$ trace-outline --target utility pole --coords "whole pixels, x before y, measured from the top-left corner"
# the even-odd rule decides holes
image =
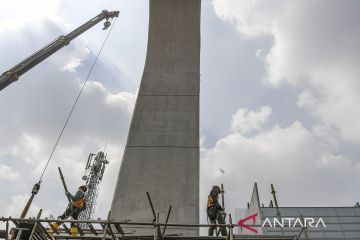
[[[273,196],[274,203],[276,208],[277,217],[280,222],[281,220],[281,215],[278,204],[276,196],[276,192],[274,188],[273,184],[271,184],[271,190],[272,190],[271,192]],[[282,235],[284,235],[284,232],[282,226],[281,229]]]

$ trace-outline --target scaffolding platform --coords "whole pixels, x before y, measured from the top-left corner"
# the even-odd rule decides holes
[[[0,230],[0,238],[7,240],[41,240],[72,239],[115,240],[188,240],[194,239],[197,240],[243,240],[247,239],[256,240],[296,240],[296,236],[253,235],[233,235],[233,229],[240,226],[233,224],[229,224],[217,225],[217,227],[226,227],[228,230],[228,237],[216,236],[212,237],[206,236],[182,236],[181,229],[210,227],[212,225],[206,224],[186,224],[160,223],[157,221],[149,223],[143,222],[119,221],[104,220],[100,219],[96,220],[75,220],[41,219],[39,214],[37,218],[29,218],[27,219],[7,217],[9,218],[0,217],[0,222],[5,222],[6,230]],[[148,228],[151,227],[155,230],[153,235],[139,236],[131,232],[123,231],[128,227]],[[71,236],[68,225],[74,223],[78,229],[78,236]],[[166,234],[166,228],[175,228],[179,229],[179,234]],[[53,235],[49,234],[52,228],[51,224],[57,222],[61,224],[58,229],[53,229]]]

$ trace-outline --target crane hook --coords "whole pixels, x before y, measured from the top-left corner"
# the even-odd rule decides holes
[[[111,23],[108,19],[104,22],[104,26],[102,30],[105,30],[109,28],[111,24]]]

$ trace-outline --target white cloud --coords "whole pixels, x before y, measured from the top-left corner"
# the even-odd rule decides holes
[[[45,155],[46,149],[43,147],[45,143],[41,137],[34,135],[36,134],[31,134],[24,132],[18,137],[18,142],[13,144],[11,149],[11,153],[10,156],[18,157],[28,163],[33,165],[37,163],[38,159],[44,159]]]
[[[285,127],[273,126],[269,129],[260,129],[254,136],[246,137],[239,132],[231,132],[226,136],[218,140],[215,146],[209,149],[203,149],[201,160],[201,174],[202,178],[201,189],[202,199],[210,190],[212,185],[224,183],[226,191],[225,202],[227,211],[233,213],[235,208],[244,208],[249,200],[254,182],[259,182],[261,200],[266,206],[271,198],[269,183],[274,183],[278,190],[278,196],[280,204],[288,206],[304,206],[351,205],[355,203],[352,184],[360,180],[359,176],[360,170],[357,163],[354,163],[340,152],[336,139],[327,139],[329,133],[334,134],[326,126],[317,126],[315,130],[308,130],[299,122],[295,122]],[[205,221],[205,216],[202,211],[202,221]],[[207,200],[203,199],[200,204],[204,204]],[[221,174],[219,169],[223,169],[225,173]]]
[[[271,107],[267,106],[263,106],[257,111],[253,111],[243,108],[238,109],[238,111],[232,116],[231,129],[231,130],[235,132],[239,132],[241,134],[245,134],[250,132],[254,130],[259,130],[267,120],[269,116],[271,113]]]
[[[222,20],[229,22],[235,25],[237,29],[245,35],[249,37],[255,37],[266,34],[272,35],[273,20],[273,16],[280,8],[281,10],[282,2],[280,1],[271,1],[248,0],[244,1],[232,0],[213,0],[213,4],[215,12]]]
[[[20,0],[14,0],[10,1],[1,1],[0,27],[0,31],[9,30],[15,30],[25,26],[29,23],[38,23],[44,19],[50,16],[55,16],[58,10],[59,4],[59,0],[46,1],[48,0],[36,0],[32,1]]]
[[[10,216],[14,218],[19,217],[22,212],[23,208],[26,204],[30,197],[29,195],[25,194],[20,194],[18,195],[8,196],[8,198],[6,202],[6,204],[2,205],[2,211],[0,214],[0,216],[8,217]],[[29,209],[27,215],[29,217],[36,217],[39,212],[39,210],[43,208],[39,207],[36,203],[33,203]],[[41,215],[42,217],[50,215],[50,211],[46,209],[43,209]],[[0,222],[0,229],[5,229],[5,222]],[[10,228],[15,227],[10,221]]]
[[[5,213],[6,215],[15,217],[20,215],[22,211],[23,210],[21,206],[25,206],[30,197],[29,195],[23,194],[21,195],[15,195],[10,197],[10,201],[8,205],[5,208]],[[31,216],[36,216],[38,212],[41,209],[35,204],[33,204],[29,210],[28,215]]]
[[[297,103],[299,107],[311,110],[315,109],[316,105],[317,105],[316,100],[317,100],[315,96],[314,97],[314,93],[308,90],[303,90],[299,96],[298,95]]]
[[[72,46],[74,50],[70,55],[71,57],[67,62],[63,69],[65,71],[69,71],[74,72],[80,65],[81,67],[82,62],[90,52],[90,51],[87,47],[83,47],[85,43],[80,41],[75,41]],[[78,45],[80,46],[75,46]]]
[[[360,32],[358,26],[360,5],[359,1],[349,1],[345,3],[341,1],[265,1],[257,0],[246,1],[228,0],[224,1],[218,0],[213,0],[214,10],[220,18],[234,25],[239,32],[248,37],[272,36],[274,43],[266,57],[266,83],[279,87],[283,82],[287,82],[297,87],[307,87],[299,97],[299,106],[326,125],[332,125],[339,129],[341,138],[354,144],[360,145],[360,110],[357,106],[360,101],[359,91],[360,63],[358,59],[360,51]]]
[[[19,178],[19,173],[15,172],[12,168],[6,165],[0,165],[0,179],[9,181],[13,181]]]

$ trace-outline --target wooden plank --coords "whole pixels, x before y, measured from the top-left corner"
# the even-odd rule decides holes
[[[106,231],[106,233],[110,235],[110,232],[108,228],[107,230],[107,224],[99,223],[101,226],[104,232]]]
[[[45,234],[45,239],[50,238],[48,239],[52,239],[52,238],[44,226],[40,223],[39,222],[39,227],[43,233],[44,236]]]
[[[79,225],[76,225],[76,229],[77,227],[79,234],[80,232],[80,236],[84,236],[86,234],[84,232]]]
[[[116,229],[121,235],[125,235],[125,234],[120,224],[116,223],[114,225]]]
[[[43,240],[52,239],[52,238],[44,227],[41,223],[40,221],[39,224],[37,226],[36,232],[40,238],[41,239]]]
[[[65,223],[62,223],[62,225],[67,234],[71,235],[69,234],[71,234],[70,230]]]
[[[48,222],[48,224],[55,234],[56,233],[58,235],[59,235],[59,231],[58,233],[57,229],[54,228],[51,222]]]
[[[101,225],[104,229],[103,235],[102,239],[105,240],[106,238],[107,233],[108,235],[109,223],[111,212],[110,210],[107,217],[107,224],[106,222],[105,226]]]
[[[97,231],[95,229],[92,224],[88,224],[90,230],[96,237],[98,235]]]
[[[38,223],[37,221],[34,223],[34,225],[30,235],[29,239],[32,240],[34,234],[36,230]],[[38,219],[36,220],[40,219],[42,211],[42,209],[40,209],[38,213],[36,219]]]
[[[40,233],[36,230],[33,235],[32,239],[30,240],[44,240],[44,238],[43,238],[41,233]]]
[[[108,229],[110,231],[108,231],[110,236],[111,236],[113,240],[116,240],[116,238],[112,230],[111,225],[110,223]]]

